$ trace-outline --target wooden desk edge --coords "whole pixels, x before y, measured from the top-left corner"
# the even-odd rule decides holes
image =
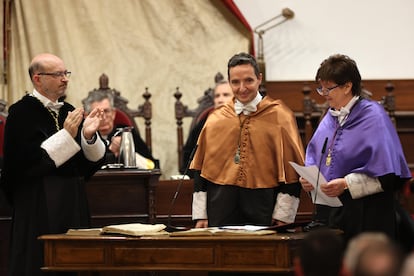
[[[304,236],[304,233],[294,233],[290,234],[254,235],[220,236],[187,236],[183,237],[155,236],[132,237],[103,235],[99,236],[78,236],[61,234],[53,235],[43,235],[38,238],[44,242],[45,255],[43,271],[177,271],[234,271],[257,272],[292,272],[293,251]],[[85,261],[81,256],[87,257],[91,261]]]

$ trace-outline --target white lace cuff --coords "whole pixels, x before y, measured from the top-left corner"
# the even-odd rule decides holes
[[[356,199],[369,195],[381,192],[383,192],[380,181],[376,178],[370,177],[365,174],[357,173],[351,173],[345,176],[345,181],[347,182],[348,188],[352,198]]]
[[[195,192],[193,193],[192,212],[192,219],[195,220],[203,219],[207,219],[207,192]]]
[[[282,221],[286,223],[293,223],[295,219],[297,211],[299,204],[299,198],[289,195],[290,194],[279,193],[277,197],[276,205],[275,206],[272,217],[273,218],[277,220]]]
[[[42,143],[41,146],[48,154],[51,159],[55,162],[56,167],[59,167],[76,154],[81,148],[72,137],[65,129],[61,129]]]

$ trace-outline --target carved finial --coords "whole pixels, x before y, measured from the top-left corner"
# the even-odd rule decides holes
[[[103,73],[100,77],[99,80],[99,88],[102,89],[109,89],[108,83],[109,85],[109,79],[107,75]]]
[[[385,88],[388,93],[392,93],[395,87],[394,86],[392,82],[390,81],[388,81],[385,87]]]
[[[223,80],[224,80],[224,76],[219,72],[215,75],[215,78],[214,79],[216,84],[217,84]]]
[[[302,89],[302,93],[306,96],[310,95],[311,91],[311,90],[310,86],[306,83],[304,83],[304,85]]]
[[[174,93],[174,97],[175,97],[178,102],[182,96],[182,94],[179,90],[179,87],[176,87],[176,92]]]
[[[145,87],[145,91],[143,95],[143,99],[144,97],[145,101],[149,101],[149,100],[151,97],[152,96],[150,92],[149,94],[148,87]]]

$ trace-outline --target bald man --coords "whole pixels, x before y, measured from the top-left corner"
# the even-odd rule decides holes
[[[62,59],[49,53],[43,53],[34,57],[29,67],[29,73],[34,89],[17,102],[10,106],[5,132],[4,157],[4,165],[2,170],[1,185],[13,209],[13,215],[9,275],[42,275],[40,268],[43,262],[43,250],[41,242],[37,240],[38,236],[45,234],[65,233],[69,228],[89,227],[89,215],[85,189],[85,180],[97,171],[102,163],[106,146],[96,133],[103,119],[103,110],[95,109],[85,118],[83,109],[74,107],[68,103],[58,101],[65,95],[71,73],[66,67]]]

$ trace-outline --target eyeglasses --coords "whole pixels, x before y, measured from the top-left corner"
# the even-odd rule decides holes
[[[111,113],[115,110],[111,108],[107,108],[103,110],[104,114],[107,115],[111,114]]]
[[[317,91],[319,95],[324,96],[328,96],[331,91],[340,86],[342,85],[336,85],[336,86],[329,88],[324,89],[321,87],[316,88],[316,92]]]
[[[45,72],[37,73],[37,75],[46,75],[51,76],[55,78],[61,77],[60,78],[64,77],[69,78],[71,76],[71,72],[69,71],[63,71],[59,72],[47,73]]]

